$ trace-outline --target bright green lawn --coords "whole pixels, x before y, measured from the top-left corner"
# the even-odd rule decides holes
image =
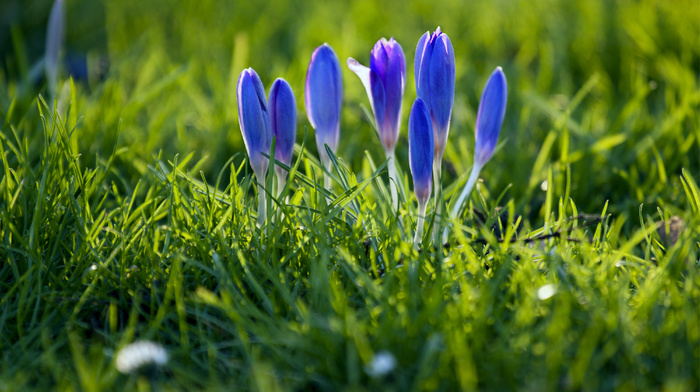
[[[0,390],[434,390],[544,390],[695,391],[700,389],[700,45],[700,4],[695,0],[663,1],[598,0],[356,1],[314,3],[306,0],[257,2],[134,0],[67,0],[66,52],[89,53],[91,68],[99,55],[109,56],[110,68],[104,79],[71,85],[64,73],[56,110],[44,84],[26,80],[42,53],[48,0],[5,0],[0,3],[0,179]],[[416,216],[408,172],[406,128],[409,105],[414,100],[413,53],[420,34],[439,25],[450,36],[456,53],[457,87],[443,181],[448,203],[465,181],[472,161],[474,120],[481,90],[492,69],[501,64],[508,78],[510,95],[500,145],[447,245],[414,250],[411,242]],[[270,202],[274,213],[265,235],[255,225],[256,193],[237,122],[235,84],[240,70],[255,67],[268,89],[275,77],[286,77],[296,93],[300,119],[294,177],[283,199]],[[361,81],[343,65],[348,56],[367,64],[371,46],[381,36],[393,36],[403,45],[408,65],[402,134],[397,153],[408,195],[398,221],[390,212],[383,152],[362,107],[369,107]],[[303,85],[311,51],[327,41],[342,60],[345,91],[340,143],[330,207],[322,190],[314,137],[303,110]],[[116,351],[136,339],[156,340],[169,350],[171,362],[149,377],[121,375],[114,367]],[[384,378],[369,378],[364,368],[380,350],[392,352],[399,365]],[[663,236],[673,215],[684,221],[675,245]],[[475,209],[490,214],[487,224],[477,224]],[[497,206],[514,218],[498,221]]]

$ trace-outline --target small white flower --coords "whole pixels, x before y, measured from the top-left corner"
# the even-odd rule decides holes
[[[371,362],[365,366],[365,371],[370,377],[374,378],[378,378],[384,376],[392,371],[396,366],[396,360],[394,356],[390,352],[386,351],[382,351],[377,353],[376,353]]]
[[[554,295],[556,294],[556,286],[552,284],[548,284],[539,288],[537,294],[539,299],[541,300],[545,300],[550,298]]]
[[[116,358],[116,369],[123,373],[132,373],[144,366],[149,365],[163,366],[167,363],[168,359],[167,351],[159,344],[149,341],[137,341],[126,346],[119,351]]]

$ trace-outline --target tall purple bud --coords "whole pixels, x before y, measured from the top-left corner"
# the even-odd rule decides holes
[[[501,67],[497,67],[493,72],[488,80],[482,93],[477,116],[475,128],[475,151],[474,153],[475,165],[482,166],[490,159],[496,146],[504,119],[507,101],[507,85],[506,78]]]
[[[237,90],[239,123],[251,166],[259,183],[258,190],[258,197],[259,203],[257,220],[258,226],[262,226],[266,218],[266,194],[264,188],[266,181],[266,173],[268,166],[268,159],[262,153],[269,154],[272,136],[271,135],[270,122],[264,89],[261,81],[257,74],[251,67],[242,71],[238,79]]]
[[[251,166],[260,183],[265,183],[265,176],[268,165],[268,159],[261,154],[269,154],[271,138],[270,122],[264,89],[260,78],[251,67],[242,71],[238,80],[237,88],[239,123]]]
[[[450,214],[452,218],[456,218],[464,202],[471,192],[477,180],[481,170],[491,157],[497,144],[500,132],[504,119],[507,101],[507,82],[501,67],[497,67],[489,78],[482,93],[475,126],[475,140],[474,163],[470,176],[462,192],[453,207]],[[446,240],[447,231],[444,236]]]
[[[432,173],[434,154],[434,146],[432,122],[429,113],[428,107],[421,98],[417,98],[414,102],[410,113],[409,122],[409,163],[414,185],[414,192],[418,202],[418,207],[419,219],[414,242],[417,244],[422,236],[426,207],[431,194]]]
[[[268,101],[270,113],[270,120],[272,135],[274,135],[276,140],[275,153],[275,158],[286,165],[291,166],[295,140],[296,140],[296,124],[297,120],[296,111],[296,101],[292,90],[290,86],[284,79],[277,78],[270,89]],[[287,171],[281,167],[275,166],[278,182],[278,192],[281,192],[287,175]]]
[[[323,165],[328,169],[331,162],[324,145],[328,145],[332,152],[336,152],[339,136],[340,115],[342,99],[342,76],[339,62],[333,50],[329,45],[324,43],[313,52],[307,73],[305,93],[305,105],[308,118],[315,131],[318,150]],[[328,177],[326,177],[326,186],[330,185]]]
[[[455,84],[455,60],[453,48],[450,39],[438,28],[431,34],[427,31],[420,39],[416,48],[415,63],[415,83],[418,97],[425,102],[429,110],[432,121],[435,141],[435,152],[436,164],[440,165],[446,144],[453,105]]]

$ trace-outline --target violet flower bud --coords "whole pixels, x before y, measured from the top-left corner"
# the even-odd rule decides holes
[[[264,89],[261,81],[257,74],[251,67],[242,71],[238,80],[237,88],[239,123],[251,166],[260,183],[265,184],[265,176],[268,166],[268,159],[262,153],[269,154],[271,138],[270,122]]]
[[[506,79],[501,67],[497,67],[491,75],[486,84],[481,97],[475,127],[475,149],[474,153],[475,165],[481,167],[490,159],[496,146],[504,119],[507,101],[507,84]]]
[[[291,164],[296,136],[296,126],[297,122],[295,97],[290,86],[284,79],[277,78],[270,89],[268,101],[270,116],[270,120],[272,135],[274,135],[276,140],[275,153],[275,158],[286,165],[291,167]],[[287,175],[287,171],[281,167],[276,166],[275,168],[278,179],[284,180]]]
[[[431,196],[432,171],[434,155],[434,145],[432,123],[427,106],[422,99],[418,98],[414,102],[410,113],[409,122],[409,162],[414,184],[414,191],[419,205],[425,205]]]
[[[492,156],[498,140],[499,135],[504,119],[507,100],[507,82],[501,67],[497,67],[489,78],[482,93],[475,126],[475,141],[474,164],[468,180],[460,195],[454,204],[450,214],[452,219],[456,219],[463,204],[471,192],[478,179],[480,171]],[[447,240],[447,228],[443,236],[443,240]]]
[[[327,44],[323,44],[316,49],[312,55],[307,73],[305,93],[305,105],[308,118],[316,133],[317,146],[322,163],[327,167],[331,164],[324,145],[328,145],[331,151],[335,152],[338,144],[341,107],[342,99],[342,77],[339,62],[332,48]]]
[[[418,97],[422,99],[428,107],[433,124],[435,152],[435,158],[441,163],[449,130],[450,119],[453,106],[455,83],[455,59],[452,45],[447,35],[441,32],[439,26],[433,34],[426,32],[420,39],[416,48],[415,63],[415,83]]]

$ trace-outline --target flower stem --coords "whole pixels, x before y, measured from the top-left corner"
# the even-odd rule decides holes
[[[279,198],[282,194],[284,187],[286,183],[286,172],[284,173],[277,172],[277,197]]]
[[[426,210],[427,204],[427,200],[424,202],[418,202],[418,218],[416,230],[414,238],[414,247],[418,247],[421,242],[424,229],[425,217]]]
[[[393,212],[398,212],[399,206],[397,173],[395,159],[393,153],[389,153],[387,156],[388,175],[389,177],[389,185],[391,193]]]
[[[436,215],[433,228],[433,235],[436,241],[436,246],[440,239],[440,232],[439,227],[441,226],[442,202],[443,195],[442,194],[441,179],[442,165],[441,158],[438,162],[438,160],[434,161],[433,166],[433,176],[434,186],[433,186],[435,197],[435,209]]]
[[[461,209],[462,206],[466,198],[470,195],[473,188],[480,174],[481,166],[475,163],[472,168],[470,176],[462,192],[453,207],[451,211],[450,215],[452,219],[456,219],[457,215]]]
[[[324,188],[328,190],[330,190],[332,184],[331,183],[331,179],[329,175],[328,174],[324,174]]]
[[[284,188],[286,181],[287,173],[283,171],[278,171],[276,176],[277,180],[277,190],[276,192],[279,205],[286,204],[286,199],[281,199]],[[279,221],[283,220],[285,216],[282,211],[279,215]]]
[[[266,205],[267,205],[266,200],[267,199],[265,190],[262,184],[258,184],[258,199],[259,203],[258,207],[257,222],[258,227],[263,227],[266,219],[267,212]]]
[[[476,163],[475,163],[471,171],[470,176],[462,192],[456,202],[453,206],[450,212],[450,216],[453,221],[457,219],[458,214],[462,206],[465,201],[470,195],[479,176],[482,166]],[[443,232],[443,243],[447,241],[448,233],[448,229],[446,226]]]
[[[327,158],[327,159],[323,164],[326,169],[326,172],[324,172],[324,188],[328,193],[326,196],[327,205],[328,203],[329,205],[332,201],[330,196],[330,192],[332,187],[332,181],[330,174],[330,170],[332,163],[331,163],[329,158]]]

